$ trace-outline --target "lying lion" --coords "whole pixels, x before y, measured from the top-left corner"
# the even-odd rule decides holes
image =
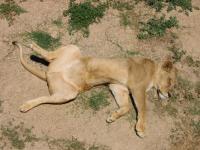
[[[137,115],[136,132],[140,137],[144,137],[145,127],[146,92],[154,86],[158,91],[160,98],[164,99],[169,97],[169,90],[173,87],[175,82],[177,69],[173,65],[171,61],[167,60],[159,64],[157,64],[152,60],[145,58],[105,58],[87,57],[83,57],[78,47],[74,45],[70,45],[59,48],[53,52],[48,52],[35,44],[32,44],[32,49],[41,55],[44,59],[50,63],[46,72],[37,69],[27,63],[22,56],[22,47],[16,41],[12,44],[18,45],[20,52],[20,59],[23,66],[33,74],[47,82],[50,94],[50,96],[45,96],[30,100],[23,104],[20,108],[20,112],[26,112],[35,107],[41,104],[48,103],[56,104],[59,103],[65,103],[75,99],[80,92],[87,90],[97,85],[104,84],[109,84],[109,86],[119,107],[119,109],[115,111],[107,118],[107,122],[111,123],[128,112],[130,108],[129,100],[129,91],[132,95],[137,109]]]

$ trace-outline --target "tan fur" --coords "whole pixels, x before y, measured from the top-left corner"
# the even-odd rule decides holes
[[[157,64],[152,60],[145,58],[104,58],[84,57],[82,56],[78,47],[74,45],[69,45],[58,49],[52,52],[47,52],[35,44],[32,44],[33,50],[40,54],[44,59],[50,62],[47,72],[34,69],[27,64],[23,59],[21,46],[17,44],[20,49],[20,59],[25,68],[37,76],[47,81],[49,89],[51,95],[37,98],[26,102],[20,108],[20,112],[25,112],[41,104],[48,103],[64,103],[75,99],[78,94],[79,93],[100,84],[109,84],[109,87],[113,94],[119,107],[119,109],[114,112],[108,117],[107,122],[112,122],[114,121],[128,112],[130,108],[129,97],[129,91],[130,91],[134,99],[138,114],[137,117],[136,129],[137,133],[140,137],[144,136],[145,127],[146,97],[146,91],[153,87],[157,88],[159,91],[159,96],[162,98],[167,98],[169,90],[173,87],[176,79],[176,68],[173,66],[171,61],[167,60],[162,63]]]

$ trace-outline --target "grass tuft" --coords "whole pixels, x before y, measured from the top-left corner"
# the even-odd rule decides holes
[[[61,45],[60,38],[59,36],[59,38],[55,38],[50,35],[49,33],[42,31],[34,31],[27,33],[27,36],[37,44],[41,47],[47,50],[52,50],[60,46]]]
[[[82,31],[83,35],[83,36],[88,37],[89,35],[89,25],[91,24],[100,22],[100,20],[104,15],[105,9],[106,11],[107,5],[105,4],[99,4],[96,6],[95,6],[90,2],[92,1],[87,1],[79,4],[75,3],[75,1],[74,0],[70,0],[70,4],[69,9],[64,11],[63,14],[65,16],[69,16],[69,33],[72,34],[75,32],[80,31]]]
[[[16,4],[15,1],[11,0],[10,0],[4,3],[0,4],[0,18],[4,18],[8,21],[9,25],[9,26],[13,24],[14,18],[14,16],[18,15],[18,16],[22,13],[28,12],[27,11]]]
[[[52,21],[52,23],[58,27],[62,27],[63,25],[62,19],[60,18],[57,19]]]
[[[3,102],[0,98],[0,113],[4,112],[3,111],[2,104]]]
[[[164,16],[162,16],[158,19],[154,18],[149,19],[147,22],[147,23],[142,22],[142,27],[140,28],[140,32],[137,37],[140,39],[146,39],[154,37],[160,37],[164,36],[164,33],[165,35],[167,29],[169,29],[173,27],[178,27],[178,22],[176,18],[177,17],[170,17],[167,21]]]
[[[181,59],[183,56],[184,55],[187,53],[185,51],[181,49],[176,47],[177,46],[172,45],[174,46],[168,48],[168,50],[172,52],[173,56],[171,57],[175,60],[173,61],[174,63],[177,62],[181,61]]]
[[[25,128],[23,123],[17,124],[19,125],[13,125],[10,121],[8,125],[1,125],[0,132],[1,130],[2,140],[1,138],[2,143],[7,143],[8,141],[10,145],[16,149],[24,149],[26,144],[27,143],[31,143],[37,141],[39,141],[38,140],[34,134],[33,136],[31,129],[27,128]],[[0,145],[1,147],[1,142]]]
[[[114,9],[116,9],[120,11],[124,11],[131,10],[133,9],[135,5],[134,6],[134,1],[130,1],[126,2],[121,1],[111,0],[112,1],[108,1],[108,5]]]
[[[144,0],[146,3],[148,5],[155,9],[158,13],[160,11],[166,6],[167,6],[167,10],[169,11],[174,10],[176,10],[177,7],[179,7],[184,11],[185,11],[186,14],[188,14],[189,10],[191,13],[192,9],[192,4],[191,0]]]
[[[185,59],[187,64],[188,64],[189,67],[200,67],[200,61],[198,60],[193,60],[192,56],[187,56]]]
[[[73,137],[72,138],[71,140],[65,139],[58,139],[48,140],[49,149],[52,150],[56,150],[54,149],[59,150],[108,150],[110,149],[106,146],[98,145],[99,146],[95,145],[89,146],[84,143]]]
[[[108,97],[106,92],[102,90],[103,91],[96,92],[98,91],[94,91],[92,92],[90,97],[89,98],[88,103],[89,107],[96,111],[100,110],[101,108],[106,106],[110,104],[107,100]]]

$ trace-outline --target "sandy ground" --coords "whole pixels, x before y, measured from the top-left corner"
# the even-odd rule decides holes
[[[9,27],[6,20],[0,20],[0,98],[3,102],[2,105],[3,111],[0,115],[0,124],[3,125],[10,121],[15,123],[24,122],[25,127],[34,127],[32,131],[37,137],[41,138],[47,136],[57,139],[62,138],[67,139],[74,137],[81,141],[90,144],[96,143],[110,147],[113,150],[170,150],[170,144],[169,137],[171,129],[174,126],[173,119],[166,115],[162,116],[154,111],[155,107],[153,102],[148,100],[147,105],[147,122],[146,137],[143,139],[138,138],[134,130],[135,120],[131,123],[128,121],[126,116],[109,125],[105,121],[109,112],[117,108],[113,98],[110,98],[111,105],[110,105],[94,114],[91,110],[81,110],[76,108],[76,103],[72,102],[67,104],[59,105],[43,105],[36,108],[25,114],[19,112],[19,106],[24,102],[30,99],[44,95],[48,95],[48,91],[46,83],[32,75],[23,68],[19,61],[18,52],[13,50],[13,48],[8,41],[20,39],[20,34],[29,31],[40,28],[47,29],[50,33],[55,34],[58,32],[65,32],[62,40],[62,44],[76,43],[80,48],[84,55],[97,56],[119,56],[120,51],[118,47],[107,40],[109,38],[119,43],[125,48],[131,50],[137,50],[146,56],[155,59],[161,59],[166,52],[162,52],[166,49],[167,41],[153,41],[141,42],[136,39],[136,32],[129,28],[126,29],[119,24],[119,20],[118,13],[113,10],[109,10],[99,24],[90,25],[90,36],[87,38],[83,38],[79,35],[69,36],[66,30],[50,25],[51,20],[55,19],[62,15],[63,10],[67,8],[67,0],[53,1],[55,0],[45,0],[42,2],[33,0],[29,0],[19,4],[29,12],[16,17],[13,25]],[[177,32],[182,48],[195,58],[200,59],[200,44],[199,40],[200,30],[200,11],[194,10],[188,17],[183,13],[175,13],[179,20],[182,27]],[[45,150],[49,149],[47,142],[40,140],[33,145],[26,144],[25,150],[36,150],[40,149]],[[192,0],[196,6],[200,6],[200,0]],[[182,65],[179,65],[185,74],[189,74]],[[30,50],[25,50],[25,53],[30,53]],[[5,147],[5,150],[9,150],[9,147]],[[197,78],[194,74],[194,78]]]

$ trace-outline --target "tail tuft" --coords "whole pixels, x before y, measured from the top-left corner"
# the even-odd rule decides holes
[[[13,46],[14,45],[17,45],[19,43],[16,41],[12,41]]]

